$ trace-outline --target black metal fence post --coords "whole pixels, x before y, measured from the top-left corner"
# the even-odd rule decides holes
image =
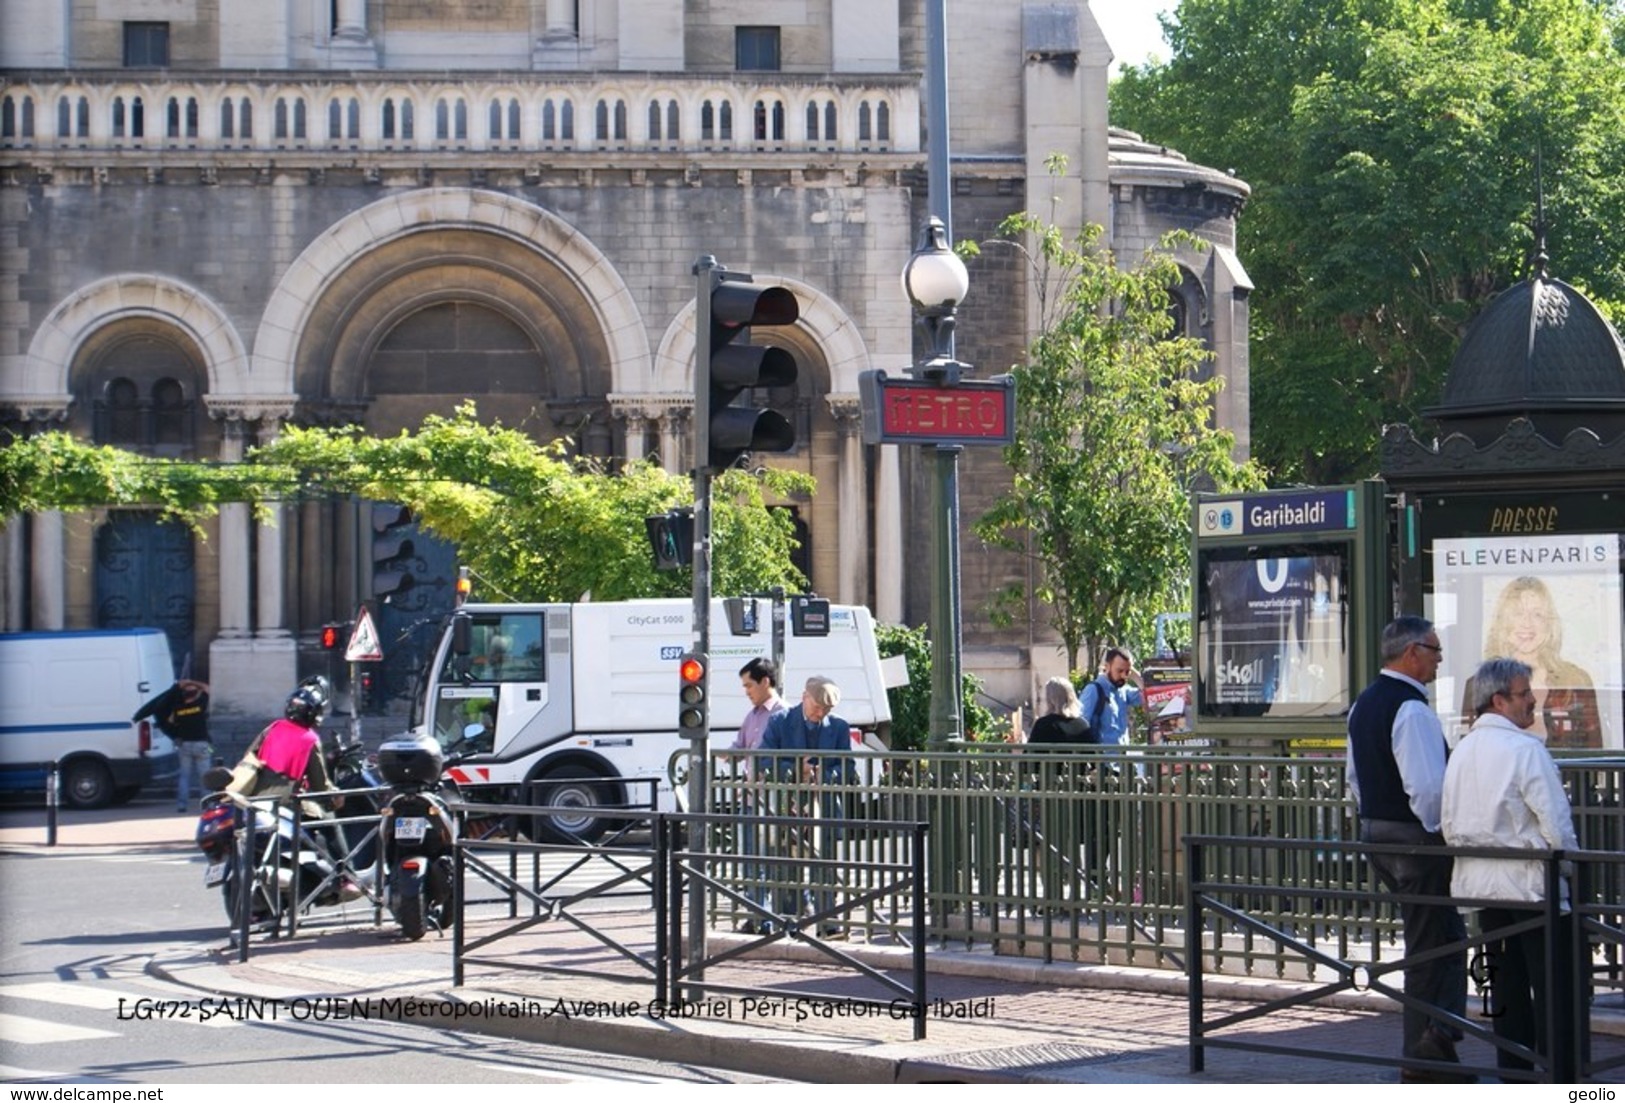
[[[60,764],[56,759],[46,763],[46,802],[47,808],[46,845],[54,847],[57,843],[61,777]]]
[[[1188,991],[1189,1072],[1199,1073],[1205,1070],[1205,1051],[1202,1043],[1203,1005],[1203,964],[1201,954],[1201,909],[1198,887],[1205,877],[1202,846],[1187,836],[1185,842],[1187,884],[1186,889],[1185,944]]]

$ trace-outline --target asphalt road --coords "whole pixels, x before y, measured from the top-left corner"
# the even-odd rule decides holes
[[[67,1083],[539,1083],[763,1083],[762,1078],[374,1020],[316,1021],[287,1008],[241,1009],[199,998],[199,993],[148,974],[147,964],[160,951],[200,943],[224,944],[220,894],[202,888],[203,858],[188,841],[190,819],[174,815],[168,797],[64,820],[58,849],[16,844],[43,840],[41,810],[11,805],[0,813],[0,1081]]]

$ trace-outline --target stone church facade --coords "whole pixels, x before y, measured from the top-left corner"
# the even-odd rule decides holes
[[[288,424],[348,424],[389,435],[472,398],[482,415],[609,460],[651,458],[686,471],[694,324],[692,264],[701,253],[797,292],[802,320],[777,340],[798,355],[796,451],[770,459],[816,475],[818,493],[794,504],[813,589],[896,622],[926,619],[928,467],[913,450],[861,442],[856,377],[870,367],[900,374],[914,359],[911,313],[898,281],[926,214],[922,88],[925,16],[919,0],[297,0],[267,4],[233,0],[6,0],[8,33],[0,43],[0,423],[24,433],[53,428],[159,455],[232,461]],[[212,682],[222,715],[263,716],[309,664],[320,624],[347,618],[402,568],[445,583],[449,556],[389,506],[310,497],[259,515],[228,505],[198,539],[139,510],[10,517],[0,540],[0,593],[7,630],[159,624]],[[1107,47],[1085,3],[948,3],[955,235],[986,237],[1002,216],[1027,206],[1068,226],[1099,222],[1129,256],[1178,226],[1214,245],[1181,257],[1180,325],[1209,342],[1227,386],[1215,416],[1247,441],[1247,279],[1233,248],[1244,183],[1106,125]],[[997,630],[981,612],[987,594],[1025,568],[964,536],[966,666],[1012,704],[1061,663],[1039,609],[1028,624]],[[1016,361],[1029,336],[1025,273],[1005,257],[978,262],[960,324],[959,356],[992,375]],[[969,454],[962,479],[965,518],[991,504],[1003,469],[996,453]],[[410,636],[445,593],[427,585],[386,632]],[[1052,180],[1045,158],[1066,154],[1067,174]]]

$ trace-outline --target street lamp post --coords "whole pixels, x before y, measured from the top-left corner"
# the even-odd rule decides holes
[[[958,464],[961,445],[941,443],[927,446],[936,458],[932,497],[933,572],[930,623],[932,646],[932,680],[929,735],[935,743],[958,739],[963,731],[961,708],[961,627]],[[912,375],[942,386],[957,386],[970,366],[955,359],[954,338],[957,308],[969,289],[968,271],[950,246],[944,221],[933,216],[926,224],[917,247],[902,274],[902,284],[927,339],[927,358],[910,370]]]

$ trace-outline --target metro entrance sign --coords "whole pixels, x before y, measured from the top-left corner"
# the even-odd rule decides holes
[[[859,387],[864,443],[875,444],[1009,445],[1014,442],[1015,382],[1011,376],[946,384],[935,380],[889,378],[884,371],[872,370],[860,374]]]

